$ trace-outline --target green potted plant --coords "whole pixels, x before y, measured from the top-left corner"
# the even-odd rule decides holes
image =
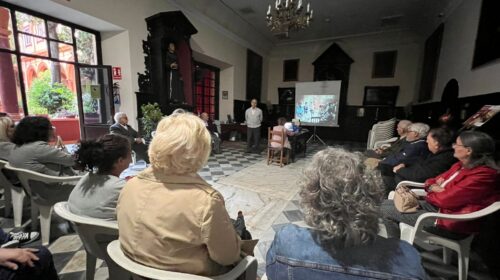
[[[149,141],[152,137],[151,138],[151,133],[155,130],[158,123],[162,118],[163,116],[160,108],[157,102],[153,104],[149,103],[148,104],[144,104],[141,106],[142,116],[144,116],[140,119],[142,126],[143,136],[145,140]]]

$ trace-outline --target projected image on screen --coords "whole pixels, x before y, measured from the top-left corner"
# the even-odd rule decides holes
[[[336,96],[334,95],[304,95],[297,101],[297,105],[295,111],[295,117],[301,120],[301,122],[315,124],[330,123],[336,120],[337,115]]]
[[[319,81],[315,82],[306,82],[296,83],[295,108],[295,118],[300,120],[302,125],[336,127],[338,126],[338,116],[339,112],[338,106],[340,93],[341,81]]]

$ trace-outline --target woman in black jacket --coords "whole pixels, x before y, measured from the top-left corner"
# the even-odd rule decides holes
[[[456,160],[453,156],[453,150],[451,146],[453,139],[453,135],[452,131],[446,128],[434,128],[429,133],[427,137],[427,142],[428,148],[431,153],[423,160],[419,160],[410,165],[400,164],[393,168],[393,173],[383,176],[383,180],[386,188],[387,193],[394,189],[397,184],[401,181],[406,180],[418,182],[424,182],[426,179],[434,177],[449,169]]]

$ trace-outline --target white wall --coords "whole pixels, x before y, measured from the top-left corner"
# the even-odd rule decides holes
[[[500,60],[496,60],[485,65],[480,66],[475,69],[471,70],[475,46],[475,43],[480,16],[481,4],[482,0],[468,0],[462,2],[447,19],[444,26],[442,45],[438,67],[437,76],[433,97],[434,102],[440,100],[442,93],[447,82],[451,79],[456,78],[459,84],[459,97],[479,95],[500,91]]]
[[[135,91],[132,86],[135,80],[132,80],[133,76],[131,72],[129,38],[128,31],[123,31],[117,34],[115,33],[101,33],[103,39],[101,41],[103,61],[103,65],[113,65],[111,66],[121,67],[122,73],[122,80],[115,81],[120,85],[120,91],[121,103],[119,106],[118,110],[127,112],[130,116],[131,121],[135,119],[136,113],[132,114],[131,108],[135,108],[136,104],[135,99],[129,94]]]
[[[404,106],[414,100],[421,70],[421,63],[422,49],[420,37],[406,31],[398,31],[340,39],[335,41],[325,41],[302,44],[282,46],[271,52],[269,59],[269,71],[267,91],[266,97],[269,103],[278,104],[277,87],[293,87],[295,82],[283,82],[283,59],[299,59],[299,82],[313,80],[314,69],[312,62],[317,58],[333,43],[337,43],[354,61],[351,67],[347,101],[347,105],[362,105],[365,86],[391,86],[396,85],[401,86],[396,106]],[[383,78],[375,79],[371,78],[373,63],[373,52],[397,50],[398,52],[395,74],[394,78]]]
[[[96,17],[123,28],[124,32],[117,34],[104,34],[102,42],[104,63],[122,67],[122,78],[120,82],[122,103],[121,110],[127,112],[131,123],[136,127],[137,107],[135,92],[138,90],[137,73],[144,73],[144,57],[142,49],[142,40],[146,40],[147,32],[145,18],[161,12],[175,10],[166,0],[109,0],[105,1],[97,0],[73,0],[69,2],[65,0],[51,0],[54,2]],[[227,90],[229,94],[229,99],[220,102],[220,115],[224,119],[227,114],[232,114],[233,108],[233,98],[240,99],[245,99],[246,63],[246,48],[232,40],[220,28],[216,30],[201,18],[185,14],[199,32],[192,36],[191,44],[193,51],[197,52],[220,61],[229,66],[221,70],[220,81],[220,91]]]

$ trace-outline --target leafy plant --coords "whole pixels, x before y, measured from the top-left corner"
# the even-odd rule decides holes
[[[141,107],[142,114],[143,116],[141,119],[142,128],[145,136],[147,139],[151,137],[151,132],[155,130],[158,123],[162,118],[163,116],[160,108],[157,102],[153,104],[149,103],[147,104],[143,104]]]
[[[43,71],[38,78],[34,79],[31,87],[29,91],[29,95],[28,102],[30,114],[55,114],[57,111],[62,109],[70,111],[74,111],[74,94],[64,85],[60,83],[52,83],[50,71]]]

